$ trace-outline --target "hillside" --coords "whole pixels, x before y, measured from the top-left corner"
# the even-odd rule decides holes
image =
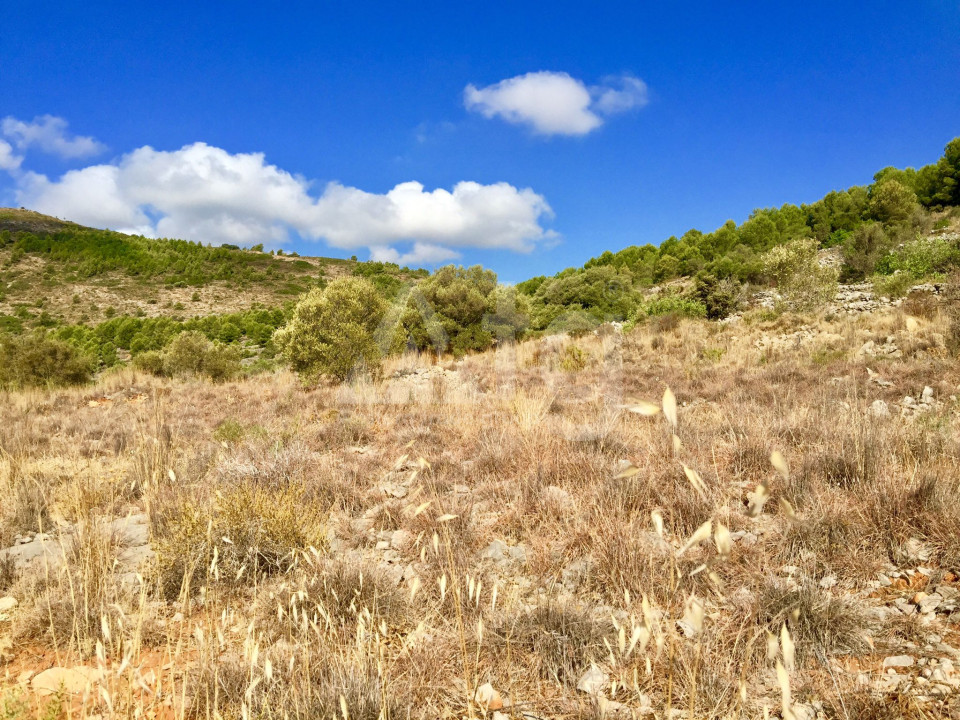
[[[95,324],[115,316],[148,317],[194,317],[241,312],[253,306],[281,307],[301,294],[332,279],[354,273],[364,263],[333,258],[280,255],[230,247],[212,247],[180,240],[150,239],[89,228],[23,209],[0,208],[0,325],[21,324],[27,328],[82,323]],[[393,274],[402,281],[416,274],[399,268]]]
[[[75,390],[8,392],[0,406],[0,604],[0,667],[11,717],[71,711],[77,717],[117,714],[174,718],[290,715],[369,718],[506,717],[512,718],[663,717],[923,718],[952,717],[960,710],[960,432],[960,372],[954,356],[960,339],[960,309],[950,287],[915,290],[905,301],[877,302],[862,288],[822,314],[798,314],[760,307],[726,323],[665,315],[628,331],[542,338],[457,360],[410,354],[388,358],[382,381],[305,388],[285,370],[215,386],[202,379],[167,379],[123,368]]]

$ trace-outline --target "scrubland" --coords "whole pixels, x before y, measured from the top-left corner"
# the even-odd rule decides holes
[[[946,717],[959,712],[952,663],[959,649],[960,502],[957,416],[960,370],[948,351],[951,321],[936,297],[914,297],[899,308],[850,315],[804,316],[753,311],[731,324],[660,317],[623,333],[609,326],[583,338],[547,337],[459,359],[413,354],[388,359],[383,381],[306,388],[285,371],[220,385],[115,370],[85,388],[8,392],[0,400],[0,547],[0,605],[3,717],[279,717],[400,718],[473,717],[832,717],[843,718]],[[865,355],[864,346],[896,346],[896,354]]]

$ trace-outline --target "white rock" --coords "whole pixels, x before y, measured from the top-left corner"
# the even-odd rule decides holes
[[[870,415],[874,417],[881,418],[891,417],[888,404],[883,399],[876,399],[871,405],[869,411]]]
[[[601,693],[606,687],[609,681],[608,675],[595,664],[592,664],[590,669],[579,678],[577,685],[577,690],[588,694],[595,695]]]
[[[36,693],[43,696],[53,694],[61,691],[72,694],[83,692],[88,689],[102,677],[102,672],[94,668],[80,666],[72,669],[58,667],[50,668],[34,676],[31,681],[31,686]]]
[[[883,662],[883,667],[887,668],[910,667],[914,665],[915,659],[909,655],[900,655],[896,656],[890,656],[885,658]]]
[[[921,398],[921,402],[929,404],[933,402],[934,398],[934,392],[932,388],[928,386],[925,386],[922,392]]]
[[[490,683],[486,683],[477,689],[474,699],[476,703],[487,710],[499,710],[504,706],[500,695],[493,687]]]
[[[18,605],[18,601],[13,596],[7,596],[0,599],[0,613],[7,613],[15,609]]]

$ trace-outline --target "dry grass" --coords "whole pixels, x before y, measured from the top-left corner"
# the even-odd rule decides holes
[[[124,371],[103,377],[96,387],[4,395],[0,401],[0,537],[7,546],[19,532],[76,527],[61,543],[68,561],[60,568],[20,572],[0,563],[0,586],[21,600],[11,622],[0,631],[57,654],[58,664],[83,662],[114,671],[103,695],[92,695],[79,713],[158,713],[165,717],[479,717],[476,688],[489,681],[514,708],[547,717],[610,717],[608,701],[701,717],[759,717],[782,704],[775,663],[782,663],[796,701],[820,700],[830,717],[932,717],[947,710],[903,693],[880,697],[841,663],[875,664],[877,649],[927,643],[930,629],[904,616],[879,618],[875,574],[889,565],[917,567],[904,548],[919,541],[937,578],[960,569],[960,446],[953,400],[960,372],[942,344],[951,319],[916,297],[904,309],[924,323],[919,329],[899,311],[871,317],[749,319],[730,327],[670,317],[626,334],[544,339],[466,359],[419,383],[413,370],[434,367],[437,358],[409,355],[389,361],[385,383],[305,389],[285,373],[220,385],[162,380]],[[116,571],[117,544],[103,528],[108,520],[138,510],[148,513],[157,561],[141,568],[144,585],[123,585]],[[933,386],[940,406],[917,418],[899,418],[895,402]],[[818,338],[799,348],[758,347],[757,340],[806,327]],[[858,355],[864,341],[889,336],[909,352],[892,360]],[[678,399],[676,418],[627,411],[642,399],[659,405],[667,386]],[[580,677],[595,662],[608,678],[599,701],[576,689]],[[891,403],[892,418],[874,418],[867,410],[876,398]],[[774,449],[787,459],[785,473],[770,464]],[[751,518],[759,486],[766,504]],[[871,382],[867,366],[891,385]]]

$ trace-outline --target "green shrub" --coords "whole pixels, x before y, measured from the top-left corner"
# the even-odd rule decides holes
[[[159,376],[163,374],[163,355],[158,351],[147,351],[133,357],[133,365],[138,369],[151,374]]]
[[[875,295],[894,299],[904,297],[914,284],[914,279],[907,274],[902,272],[896,272],[891,275],[874,275],[871,279]]]
[[[678,295],[666,295],[646,300],[638,309],[638,316],[654,317],[671,314],[680,317],[688,317],[703,318],[707,316],[707,308],[700,300]]]
[[[198,376],[202,374],[206,355],[212,346],[211,342],[201,333],[194,331],[188,331],[180,334],[169,344],[163,354],[163,368],[164,374],[172,376]]]
[[[28,335],[16,336],[0,335],[0,387],[53,386],[64,386],[81,384],[90,381],[94,371],[94,361],[71,344],[52,338],[42,333],[33,333]]]
[[[323,290],[316,289],[308,293],[296,306],[291,319],[286,326],[275,333],[274,342],[285,358],[306,383],[313,383],[324,374],[342,382],[360,369],[378,374],[383,353],[377,334],[387,310],[387,304],[369,280],[356,277],[343,277],[333,281]]]
[[[763,256],[764,273],[776,282],[783,304],[793,311],[808,311],[818,309],[834,298],[836,293],[838,272],[835,268],[821,266],[818,260],[818,246],[815,240],[805,238],[775,247]]]
[[[219,442],[230,443],[236,443],[243,439],[245,431],[242,425],[236,420],[232,418],[228,418],[219,423],[214,430],[213,434],[213,438]]]
[[[559,361],[559,367],[566,372],[574,372],[582,370],[587,366],[588,355],[579,346],[572,344],[566,347],[563,352]]]
[[[882,257],[888,253],[892,243],[890,238],[880,223],[869,223],[858,228],[847,238],[843,246],[843,253],[845,264],[845,273],[848,278],[860,279],[873,273]]]
[[[702,273],[697,277],[694,293],[698,300],[704,305],[706,318],[716,320],[725,318],[738,310],[740,306],[741,284],[732,278],[718,280],[714,275]]]
[[[239,375],[242,369],[240,361],[240,353],[239,348],[213,343],[198,331],[187,331],[180,334],[170,343],[162,354],[162,371],[165,376],[178,377],[204,376],[216,382],[227,381]]]
[[[937,273],[945,273],[950,271],[960,263],[960,250],[955,243],[943,238],[928,238],[918,237],[909,241],[892,253],[884,257],[877,265],[877,272],[885,275],[900,272],[915,280],[921,280]]]

